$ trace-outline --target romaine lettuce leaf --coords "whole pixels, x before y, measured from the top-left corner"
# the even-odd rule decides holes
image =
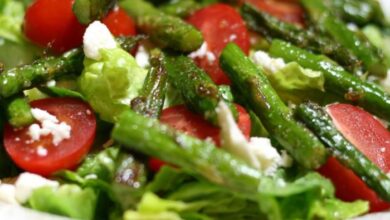
[[[298,63],[294,62],[290,62],[284,67],[275,73],[272,73],[267,75],[270,80],[272,84],[276,89],[287,90],[305,90],[316,89],[324,92],[324,84],[325,80],[323,74],[320,72],[302,68]]]
[[[95,193],[92,189],[88,188],[83,189],[77,185],[70,184],[66,184],[61,186],[57,189],[52,187],[42,187],[37,189],[33,191],[28,201],[30,207],[36,210],[69,217],[79,219],[86,219],[84,220],[94,219],[95,207],[96,207],[97,197]]]
[[[147,71],[138,66],[134,58],[127,52],[119,48],[115,48],[113,49],[101,49],[100,52],[102,58],[98,61],[86,58],[84,62],[84,69],[82,74],[79,79],[80,90],[96,112],[100,115],[101,119],[110,122],[114,122],[117,116],[125,110],[129,109],[130,103],[132,99],[139,95],[139,92],[142,87]]]
[[[26,40],[22,31],[22,25],[24,16],[25,6],[23,2],[10,0],[0,0],[0,62],[4,64],[6,70],[14,67],[20,65],[26,64],[32,62],[35,58],[39,56],[41,52],[38,48],[33,45]]]
[[[291,182],[287,182],[281,178],[272,179],[267,177],[263,179],[259,187],[260,196],[258,201],[262,211],[267,214],[270,219],[280,220],[285,219],[345,219],[344,216],[351,217],[357,216],[368,211],[368,203],[359,201],[354,203],[345,203],[334,198],[334,189],[330,181],[321,176],[318,173],[312,172]],[[340,215],[335,215],[335,213],[340,213]]]

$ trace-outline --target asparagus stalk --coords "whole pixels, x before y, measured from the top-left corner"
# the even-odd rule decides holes
[[[81,48],[77,48],[69,51],[58,57],[54,56],[50,56],[36,60],[35,62],[29,65],[25,65],[21,67],[17,67],[6,71],[0,74],[0,98],[7,98],[20,92],[24,89],[30,88],[40,84],[41,83],[63,75],[76,74],[80,74],[83,69],[84,54]],[[118,38],[118,42],[122,47],[128,51],[136,45],[136,43],[143,37],[132,37],[128,38]]]
[[[78,20],[81,24],[88,24],[95,20],[97,20],[101,19],[106,15],[108,11],[114,7],[117,1],[115,0],[75,0],[74,4],[72,9]]]
[[[139,29],[150,36],[152,41],[162,47],[167,47],[171,49],[186,52],[193,51],[200,47],[203,42],[202,34],[192,26],[179,18],[165,14],[157,9],[149,3],[142,0],[125,0],[120,2],[120,6],[128,12],[134,18]]]
[[[312,30],[304,30],[294,25],[281,21],[274,17],[264,12],[258,10],[249,4],[244,4],[241,8],[241,14],[246,21],[249,28],[267,37],[270,42],[275,38],[280,38],[293,43],[299,47],[304,48],[319,53],[325,54],[338,62],[353,73],[360,74],[362,73],[361,63],[355,55],[335,41],[321,34],[316,33]]]
[[[257,170],[223,150],[219,149],[210,142],[200,140],[180,132],[161,124],[156,120],[150,118],[146,118],[131,111],[127,111],[120,116],[113,130],[112,137],[117,142],[130,149],[139,151],[148,155],[159,158],[171,164],[177,165],[188,172],[196,175],[200,175],[214,183],[226,187],[231,190],[248,198],[256,200],[258,187],[262,174]]]
[[[223,51],[220,57],[220,63],[222,68],[228,75],[233,83],[233,85],[245,99],[252,109],[261,120],[271,136],[275,138],[292,156],[298,163],[307,168],[312,169],[317,168],[325,162],[327,155],[325,148],[319,140],[307,129],[293,119],[293,115],[291,111],[278,96],[261,69],[257,68],[244,54],[239,47],[233,44],[228,44]]]
[[[167,84],[167,74],[164,63],[165,63],[165,58],[161,51],[151,57],[151,68],[150,68],[144,83],[140,96],[139,96],[132,100],[131,105],[132,109],[138,113],[150,117],[154,118],[158,118],[161,112],[164,103]]]
[[[217,123],[217,118],[215,110],[220,100],[224,99],[223,95],[218,87],[204,71],[197,67],[195,63],[189,58],[185,56],[169,56],[167,59],[166,66],[168,73],[168,80],[181,94],[184,100],[189,107],[195,111],[203,115],[205,119],[216,125]],[[234,106],[231,102],[226,102],[235,116],[237,112]]]
[[[390,178],[384,173],[372,162],[349,142],[342,135],[334,126],[331,119],[321,107],[315,104],[310,103],[308,104],[301,104],[297,109],[297,114],[305,123],[309,128],[313,130],[318,137],[330,150],[333,156],[334,156],[345,166],[351,169],[356,174],[371,188],[376,191],[381,198],[387,201],[390,201]]]
[[[335,41],[339,42],[344,48],[349,48],[358,59],[361,60],[365,70],[375,75],[382,76],[386,75],[387,68],[384,62],[383,54],[369,42],[367,38],[352,31],[343,22],[333,15],[329,8],[325,6],[322,0],[302,0],[301,2],[308,12],[311,18],[316,24],[317,28],[333,37]]]
[[[31,112],[31,109],[29,104],[25,98],[16,98],[10,102],[7,107],[8,120],[10,124],[14,127],[22,127],[30,124],[34,122],[34,118]]]
[[[286,62],[296,61],[303,67],[323,72],[325,79],[325,85],[324,83],[325,90],[336,94],[348,101],[354,102],[361,106],[372,113],[387,120],[390,120],[390,95],[377,85],[363,81],[359,78],[347,72],[341,67],[324,56],[320,55],[316,55],[292,45],[286,42],[278,40],[274,40],[272,43],[269,51],[272,56],[283,58]]]
[[[185,18],[195,11],[201,8],[202,5],[194,0],[173,0],[163,4],[159,7],[160,10],[169,15]]]

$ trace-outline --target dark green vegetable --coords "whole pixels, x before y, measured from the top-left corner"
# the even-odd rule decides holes
[[[330,9],[325,6],[322,0],[302,0],[303,5],[309,13],[311,20],[315,23],[317,28],[323,32],[332,36],[334,40],[338,42],[344,47],[349,49],[360,60],[361,60],[365,70],[375,75],[382,76],[386,75],[387,68],[384,62],[383,54],[381,54],[379,50],[372,45],[364,35],[350,30],[345,23],[344,23],[336,17],[334,15]]]
[[[150,58],[151,67],[147,75],[140,95],[131,101],[131,106],[134,111],[143,115],[154,118],[158,118],[163,107],[164,103],[167,86],[167,80],[168,76],[165,67],[165,58],[163,52],[159,52],[155,55]]]
[[[385,18],[382,10],[380,6],[378,1],[374,0],[366,0],[362,1],[358,0],[329,0],[324,2],[332,11],[334,13],[340,18],[348,22],[352,22],[360,26],[363,26],[371,23],[375,23],[382,26],[386,26]]]
[[[80,74],[83,69],[84,54],[81,48],[77,48],[69,51],[58,57],[50,56],[43,58],[37,60],[31,64],[18,67],[5,71],[0,74],[0,99],[9,97],[18,93],[25,89],[33,87],[51,79],[65,75],[76,74]],[[139,40],[143,39],[143,37],[130,37],[128,38],[118,38],[118,43],[125,49],[130,49],[134,47]]]
[[[186,52],[194,51],[200,47],[203,42],[202,34],[192,26],[179,18],[165,14],[154,7],[154,6],[147,2],[142,0],[125,0],[120,2],[120,6],[136,20],[137,27],[143,32],[149,35],[152,41],[163,47],[167,47],[171,49]]]
[[[57,87],[53,86],[54,87],[40,87],[39,90],[48,95],[52,97],[69,97],[78,98],[84,100],[86,100],[84,96],[78,92],[76,91],[61,87]]]
[[[113,130],[112,138],[116,141],[124,146],[158,158],[169,163],[177,165],[186,171],[193,174],[200,175],[212,182],[225,187],[233,191],[249,198],[256,199],[256,192],[262,174],[257,170],[249,166],[245,163],[223,150],[219,149],[211,142],[203,141],[187,135],[161,124],[156,120],[143,117],[131,111],[127,111],[120,116]]]
[[[307,49],[315,52],[324,54],[332,58],[351,71],[358,74],[361,74],[361,63],[353,53],[335,41],[320,33],[317,33],[312,30],[306,30],[291,24],[278,20],[277,18],[259,10],[249,4],[244,4],[241,8],[241,14],[246,21],[249,28],[264,35],[270,41],[275,38],[280,38],[293,43],[299,47]]]
[[[165,13],[169,15],[185,18],[185,17],[189,16],[189,15],[202,7],[203,6],[194,0],[172,0],[159,6],[159,9]]]
[[[10,102],[7,107],[7,112],[9,119],[9,123],[14,127],[22,127],[30,124],[34,122],[34,118],[31,112],[31,109],[29,104],[25,98],[16,98]]]
[[[146,182],[146,177],[147,175],[145,166],[134,158],[135,157],[117,147],[110,147],[105,149],[97,154],[89,155],[84,161],[77,169],[77,174],[84,178],[91,175],[96,175],[96,178],[105,181],[109,183],[117,183],[132,187],[133,188],[139,188],[145,186]]]
[[[332,120],[327,114],[322,107],[312,103],[307,104],[301,104],[297,109],[297,114],[316,134],[325,144],[336,158],[345,166],[351,169],[355,173],[371,188],[376,191],[381,198],[387,201],[390,201],[390,178],[363,154],[350,143],[343,136],[335,127],[332,122]]]
[[[22,90],[31,87],[35,85],[52,79],[61,75],[70,74],[74,74],[81,73],[83,67],[83,63],[84,55],[81,49],[74,49],[66,53],[59,57],[50,56],[45,58],[40,59],[31,64],[20,67],[14,68],[4,72],[0,76],[0,97],[6,98],[16,94]]]
[[[106,15],[108,11],[114,7],[117,1],[118,0],[75,0],[73,4],[73,11],[77,18],[80,23],[84,24],[88,24],[96,20],[100,20],[101,19]]]
[[[273,56],[283,58],[286,62],[297,61],[302,67],[324,72],[325,81],[325,90],[336,94],[348,101],[354,102],[376,115],[381,117],[386,120],[390,120],[390,95],[388,94],[381,88],[375,84],[366,82],[344,70],[344,69],[326,57],[321,55],[316,55],[292,45],[286,42],[278,40],[273,40],[269,53]]]
[[[190,109],[202,114],[204,118],[215,124],[218,122],[215,110],[220,100],[224,100],[217,85],[212,80],[208,75],[208,74],[198,67],[196,65],[188,56],[167,56],[166,67],[168,74],[168,80],[181,94],[185,102],[189,107]],[[232,112],[236,115],[237,111],[232,103],[227,102]]]
[[[220,58],[220,62],[222,69],[226,72],[233,83],[234,88],[238,90],[244,97],[246,102],[261,120],[271,136],[277,140],[281,146],[285,148],[297,162],[307,168],[313,169],[317,168],[325,162],[327,155],[325,148],[315,136],[301,124],[294,120],[291,110],[284,104],[270,84],[267,78],[261,70],[246,57],[239,47],[234,44],[228,44],[223,51]]]

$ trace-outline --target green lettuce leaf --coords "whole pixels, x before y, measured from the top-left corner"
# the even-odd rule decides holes
[[[261,183],[259,187],[260,194],[258,202],[262,211],[268,215],[270,219],[280,220],[285,219],[345,219],[344,216],[353,217],[364,213],[368,211],[368,203],[366,202],[344,203],[334,198],[334,189],[330,181],[321,176],[317,173],[312,172],[291,182],[287,182],[281,178],[274,178],[266,177]],[[339,215],[335,215],[335,213],[340,213]]]
[[[31,62],[41,54],[40,50],[26,40],[22,31],[22,25],[24,17],[25,7],[26,7],[24,3],[19,1],[9,0],[0,0],[0,62],[4,64],[6,70],[14,67],[20,65],[26,64]]]
[[[95,193],[92,189],[88,188],[83,189],[76,185],[70,184],[66,184],[61,186],[57,189],[52,187],[42,187],[37,189],[33,191],[31,196],[28,201],[29,206],[33,209],[40,211],[51,213],[78,219],[86,219],[84,220],[94,219],[95,207],[96,207],[97,197]]]
[[[286,66],[275,73],[271,73],[267,75],[270,80],[272,84],[276,89],[287,90],[305,90],[316,89],[324,92],[324,84],[325,80],[323,74],[320,72],[302,68],[299,64],[295,62],[290,62]]]
[[[362,30],[365,35],[373,45],[380,49],[383,53],[385,57],[386,63],[388,68],[390,68],[390,36],[380,31],[382,30],[376,26],[373,25],[369,25],[365,27]]]
[[[17,1],[6,0],[2,0],[2,6],[0,16],[0,37],[1,37],[12,42],[21,43],[25,40],[24,39],[22,32],[22,26],[24,14],[24,7],[22,3]]]
[[[103,49],[100,51],[102,58],[98,61],[86,58],[84,62],[84,69],[79,81],[80,90],[94,109],[100,116],[104,120],[110,122],[114,122],[117,116],[129,108],[132,99],[139,95],[139,92],[142,87],[147,71],[138,66],[134,58],[127,52],[119,48],[113,49]]]

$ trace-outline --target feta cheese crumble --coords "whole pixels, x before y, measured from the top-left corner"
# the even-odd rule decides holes
[[[60,187],[59,186],[59,182],[47,179],[41,176],[34,174],[26,172],[25,172],[20,175],[15,183],[15,197],[18,202],[22,204],[26,202],[31,195],[34,190],[41,187],[48,186],[56,188]]]
[[[86,57],[91,58],[89,59],[99,60],[101,59],[100,50],[103,49],[113,49],[117,47],[116,41],[115,40],[113,36],[105,25],[99,21],[93,21],[87,28],[83,37],[84,52]]]
[[[46,85],[48,87],[54,87],[56,85],[56,81],[55,80],[51,80],[47,82]]]
[[[242,159],[247,162],[254,167],[263,171],[267,175],[272,175],[276,170],[280,166],[289,166],[291,163],[291,161],[285,152],[280,155],[276,149],[272,146],[270,141],[268,138],[258,137],[251,137],[249,143],[246,139],[237,125],[230,110],[226,104],[221,101],[216,109],[218,117],[219,126],[221,127],[221,141],[222,147],[231,153]]]
[[[389,93],[390,93],[390,69],[388,69],[386,77],[382,80],[381,81],[380,83],[385,90],[386,91]]]
[[[11,184],[0,184],[0,201],[8,204],[17,205],[19,204],[15,197],[15,186]]]
[[[135,56],[135,59],[137,63],[140,67],[145,68],[149,66],[150,65],[149,60],[150,56],[149,54],[143,45],[140,45],[138,48],[137,52]]]
[[[273,58],[269,56],[266,52],[261,51],[257,51],[253,53],[252,53],[250,57],[251,59],[254,63],[263,67],[265,71],[272,73],[275,73],[286,66],[286,64],[283,59],[279,58]]]
[[[390,22],[390,1],[388,0],[379,0],[379,2],[383,11],[384,14],[388,22]]]
[[[207,59],[210,63],[216,60],[216,58],[214,54],[208,50],[208,46],[206,42],[204,42],[199,49],[189,54],[188,56],[193,59],[196,58],[202,58],[206,57]]]
[[[52,115],[46,111],[36,108],[31,108],[31,112],[34,118],[42,124],[40,125],[35,123],[29,126],[28,133],[31,138],[31,142],[40,140],[40,136],[45,136],[51,134],[53,139],[52,138],[52,143],[56,146],[65,139],[69,139],[71,135],[71,126],[64,122],[59,122],[56,116]]]

